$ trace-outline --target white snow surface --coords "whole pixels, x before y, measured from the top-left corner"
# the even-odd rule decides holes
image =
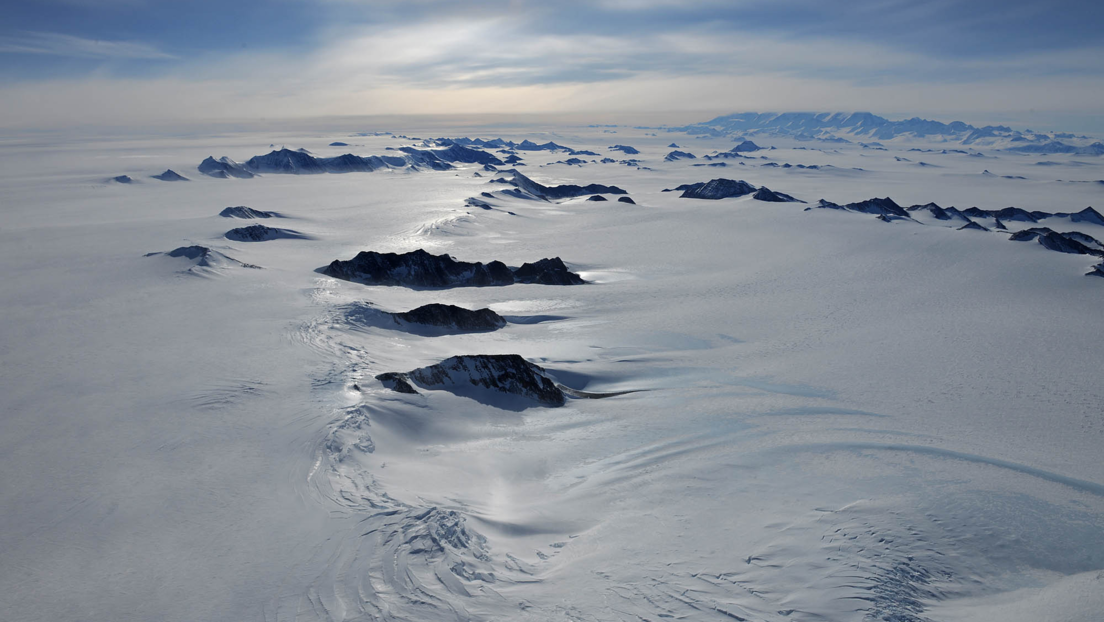
[[[0,145],[0,619],[18,621],[677,620],[850,621],[1098,620],[1104,608],[1104,396],[1103,279],[1084,275],[1095,260],[1008,240],[1008,233],[955,230],[963,221],[881,222],[873,216],[751,199],[693,200],[660,190],[719,177],[744,180],[813,203],[890,196],[898,203],[1071,212],[1104,205],[1101,159],[1064,155],[979,157],[923,152],[926,168],[895,161],[923,143],[888,143],[886,152],[757,138],[769,160],[727,160],[727,167],[692,166],[734,142],[618,127],[616,138],[588,128],[410,128],[391,128],[408,135],[528,139],[606,154],[611,142],[635,146],[644,169],[617,164],[554,165],[565,153],[521,152],[524,174],[545,185],[596,183],[624,187],[637,205],[576,199],[553,203],[511,197],[465,164],[456,170],[215,179],[194,169],[210,153],[245,160],[284,143],[324,155],[380,153],[418,141],[299,131],[120,137],[6,136]],[[425,290],[368,286],[326,278],[315,269],[363,251],[404,252],[421,248],[462,260],[519,264],[557,255],[590,283]],[[374,375],[423,367],[458,354],[520,353],[572,389],[595,392],[639,391],[604,399],[571,399],[561,408],[502,409],[445,391],[391,392]],[[400,312],[433,302],[497,310],[513,322],[495,333],[429,336],[366,324],[346,315],[358,302]],[[280,213],[309,239],[231,243],[221,209],[238,205]],[[236,260],[199,266],[186,257],[144,256],[197,244]],[[169,167],[194,180],[190,184],[104,183],[122,173],[141,180]],[[1036,225],[1104,238],[1104,227],[1050,219]],[[663,162],[673,140],[700,159]],[[768,162],[829,166],[818,170],[759,166]],[[491,211],[464,205],[486,190]]]

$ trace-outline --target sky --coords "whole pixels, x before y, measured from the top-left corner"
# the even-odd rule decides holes
[[[985,123],[1020,119],[1043,126],[1086,124],[1104,117],[1104,1],[949,0],[498,0],[462,2],[435,0],[0,0],[0,127],[42,127],[153,122],[405,114],[679,113],[690,121],[721,113],[751,111],[863,111]]]

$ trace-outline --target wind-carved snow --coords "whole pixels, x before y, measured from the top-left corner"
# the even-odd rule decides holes
[[[1090,155],[1027,156],[1007,151],[1012,130],[973,128],[918,143],[915,122],[878,143],[873,126],[837,138],[792,117],[785,128],[680,135],[678,142],[699,161],[665,161],[673,140],[664,130],[620,127],[618,139],[640,151],[634,165],[549,166],[565,151],[607,153],[610,140],[598,130],[572,129],[475,145],[506,163],[519,147],[532,178],[462,160],[417,174],[287,176],[267,170],[251,182],[192,175],[190,184],[160,183],[148,177],[198,159],[191,149],[143,169],[85,157],[120,147],[115,141],[45,160],[18,146],[4,153],[4,195],[11,197],[4,245],[3,349],[20,360],[0,378],[0,435],[7,478],[0,507],[0,617],[52,621],[82,616],[118,620],[571,620],[960,621],[1094,620],[1104,607],[1104,482],[1100,466],[1099,280],[1081,277],[1104,238],[1096,203],[1102,175]],[[353,284],[315,272],[320,264],[365,250],[442,252],[461,259],[531,267],[509,287],[430,288]],[[564,404],[503,403],[512,386],[472,364],[455,364],[471,353],[510,357],[560,390]],[[214,245],[232,226],[260,223],[260,213],[295,215],[314,239]],[[661,191],[710,179],[692,164],[723,164],[754,191],[710,202]],[[365,131],[354,149],[400,159],[451,145]],[[254,146],[301,140],[332,155],[337,135],[250,135]],[[585,278],[586,287],[544,287],[538,258],[569,259],[546,266]],[[638,205],[586,201],[586,184],[631,189]],[[244,140],[207,138],[202,153],[235,153]],[[418,394],[394,392],[375,378],[391,371]],[[213,174],[251,173],[244,164],[213,159]],[[831,199],[830,205],[776,202],[785,196]],[[987,153],[936,142],[967,137]],[[134,184],[98,183],[125,172]],[[53,170],[49,188],[28,178]],[[763,149],[732,152],[747,139]],[[226,278],[173,278],[181,272]],[[176,153],[169,139],[156,152]]]

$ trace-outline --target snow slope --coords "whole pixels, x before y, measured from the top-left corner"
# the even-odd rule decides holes
[[[198,137],[77,137],[60,144],[26,136],[6,136],[0,155],[0,293],[0,618],[7,620],[890,620],[1091,619],[1104,609],[1104,479],[1100,317],[1104,280],[1084,275],[1097,259],[1010,241],[1008,232],[960,231],[962,220],[879,220],[872,214],[809,208],[822,198],[841,205],[889,195],[898,203],[1075,213],[1104,199],[1102,164],[1077,156],[989,154],[924,152],[922,168],[908,148],[940,149],[938,143],[892,143],[880,150],[756,136],[763,148],[716,171],[693,160],[664,161],[672,139],[700,156],[729,151],[732,138],[672,135],[621,127],[615,141],[639,149],[639,167],[588,159],[582,166],[559,165],[560,151],[523,151],[524,175],[543,186],[600,184],[624,189],[637,203],[541,200],[471,175],[483,165],[455,163],[457,169],[219,179],[196,173],[195,164],[211,153],[262,153],[279,143],[327,156],[424,145],[404,138],[285,130],[285,134],[211,133]],[[415,250],[513,266],[559,256],[586,284],[426,289],[367,285],[325,277],[317,268],[364,251],[403,253]],[[562,407],[503,408],[458,391],[420,387],[417,395],[395,393],[374,379],[379,373],[419,369],[466,354],[518,354],[576,393]],[[356,309],[407,310],[433,302],[494,311],[511,323],[491,333],[445,334],[401,331],[358,317]],[[447,136],[498,137],[606,154],[612,138],[588,127],[455,128]],[[302,239],[228,240],[224,207],[244,205],[294,219]],[[775,203],[740,197],[701,202],[661,190],[720,177],[740,180],[809,202]],[[170,168],[193,180],[186,184],[103,182],[122,173],[138,180]],[[1104,225],[1047,220],[1044,225],[1104,239]],[[203,246],[225,259],[203,267],[197,254],[144,255]],[[443,135],[437,126],[400,128],[409,136]],[[466,205],[476,195],[491,209]]]

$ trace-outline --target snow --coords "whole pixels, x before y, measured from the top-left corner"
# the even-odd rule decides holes
[[[741,197],[699,202],[661,190],[707,179],[690,161],[663,162],[673,137],[704,154],[730,150],[731,137],[650,136],[647,129],[618,131],[650,171],[611,163],[547,167],[563,154],[528,150],[526,175],[543,186],[603,184],[625,189],[637,204],[520,198],[469,174],[482,164],[435,170],[219,179],[196,173],[206,155],[266,153],[269,144],[325,145],[349,136],[303,130],[75,138],[63,144],[22,136],[0,138],[1,213],[0,340],[0,618],[14,620],[732,620],[1089,620],[1100,614],[1104,558],[1104,483],[1100,314],[1104,282],[1083,275],[1098,259],[1007,240],[1034,223],[1005,221],[1011,231],[957,231],[964,221],[910,212],[920,222]],[[825,151],[780,135],[765,158],[820,168],[736,167],[750,185],[841,205],[890,196],[896,203],[1073,213],[1101,203],[1099,180],[1101,163],[999,154],[989,168],[1027,180],[981,177],[969,154],[931,152],[931,168],[898,165],[908,148],[947,145],[885,140],[883,152],[840,143]],[[416,250],[512,266],[556,256],[588,283],[568,288],[538,284],[423,290],[340,281],[317,273],[319,267],[364,251],[403,253]],[[465,354],[518,354],[579,395],[629,392],[599,400],[569,395],[563,407],[506,408],[427,385],[416,396],[395,393],[374,379],[380,373],[420,369]],[[492,333],[446,334],[396,330],[349,310],[410,310],[429,302],[492,309],[511,323]],[[395,127],[410,136],[486,136],[607,153],[600,129]],[[226,206],[244,206],[293,218],[301,239],[227,240]],[[361,157],[409,145],[404,138],[366,133],[355,148]],[[192,179],[186,184],[104,182],[123,173],[138,181],[168,168]],[[1104,240],[1104,225],[1060,219],[1042,224]],[[485,191],[489,210],[464,204]]]

